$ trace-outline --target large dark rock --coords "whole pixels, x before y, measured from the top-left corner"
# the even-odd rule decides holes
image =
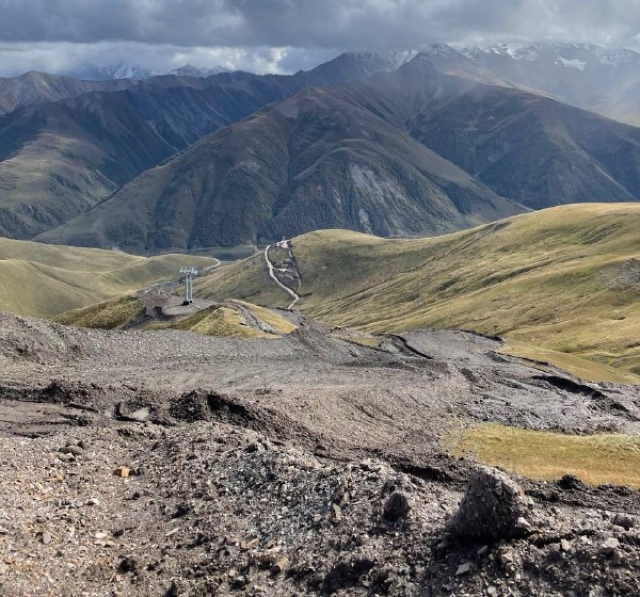
[[[450,524],[450,530],[456,537],[486,543],[525,535],[529,526],[525,517],[529,510],[529,501],[521,487],[506,474],[496,469],[485,467],[479,467],[472,476],[459,509]]]

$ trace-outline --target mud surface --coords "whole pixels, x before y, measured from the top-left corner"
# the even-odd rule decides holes
[[[581,382],[560,371],[497,354],[499,341],[468,333],[425,330],[384,338],[379,350],[340,340],[332,329],[301,318],[297,332],[283,339],[243,340],[205,337],[180,331],[116,332],[72,329],[46,322],[0,315],[0,459],[4,472],[0,516],[0,583],[6,595],[569,595],[640,594],[638,517],[640,505],[639,493],[621,487],[587,488],[571,478],[560,483],[521,482],[532,505],[527,536],[486,545],[459,543],[446,530],[475,464],[447,456],[441,442],[452,426],[488,421],[575,433],[614,431],[637,434],[640,430],[639,388]]]

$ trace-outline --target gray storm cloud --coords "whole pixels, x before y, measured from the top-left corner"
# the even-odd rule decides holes
[[[337,53],[349,50],[393,50],[416,49],[435,42],[471,44],[500,41],[587,41],[605,45],[639,47],[640,15],[636,0],[230,0],[0,0],[0,74],[23,72],[32,68],[60,72],[70,65],[82,60],[101,62],[127,59],[147,68],[158,69],[187,62],[202,66],[218,64],[226,67],[264,72],[291,72],[301,68],[309,68]]]
[[[0,0],[0,42],[54,42],[93,43],[103,41],[124,41],[192,47],[196,46],[330,48],[353,49],[398,49],[418,46],[429,42],[502,37],[542,39],[556,37],[568,37],[579,40],[631,42],[640,28],[640,14],[635,0],[271,0]]]

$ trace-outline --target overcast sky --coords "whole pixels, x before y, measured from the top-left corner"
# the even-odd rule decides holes
[[[416,49],[434,42],[475,44],[505,41],[586,41],[614,47],[640,47],[640,15],[637,0],[0,0],[0,75],[12,75],[32,69],[59,72],[85,61],[103,65],[123,60],[154,70],[167,70],[188,62],[198,66],[221,66],[260,72],[291,72],[312,67],[346,50],[395,50]]]

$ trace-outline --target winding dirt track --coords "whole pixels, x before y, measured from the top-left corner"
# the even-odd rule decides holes
[[[268,245],[265,249],[264,253],[266,264],[268,268],[269,276],[274,280],[277,285],[290,295],[294,300],[288,305],[287,309],[291,310],[300,299],[300,297],[297,293],[287,286],[280,281],[275,274],[275,268],[273,264],[270,260],[268,253],[271,246],[272,245]]]

